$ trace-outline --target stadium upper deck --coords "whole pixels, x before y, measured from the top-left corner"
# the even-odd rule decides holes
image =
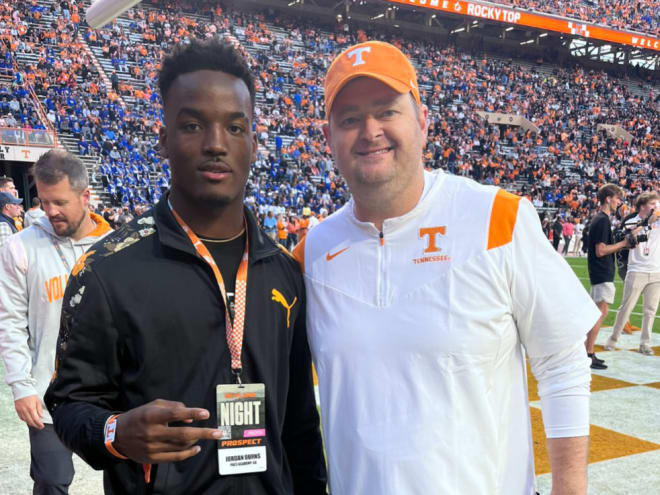
[[[114,25],[94,32],[82,25],[73,2],[1,1],[0,6],[4,24],[0,32],[25,79],[32,84],[57,131],[84,155],[92,155],[99,164],[93,175],[116,203],[154,202],[168,183],[169,171],[155,149],[155,138],[160,121],[160,105],[155,82],[161,54],[173,44],[191,37],[222,36],[242,44],[258,76],[259,100],[256,128],[263,146],[250,182],[247,199],[261,207],[278,206],[296,211],[305,206],[332,210],[348,197],[344,182],[335,174],[320,131],[324,70],[341,48],[362,38],[386,38],[384,32],[325,28],[293,17],[233,10],[195,2],[195,13],[184,13],[189,5],[174,2],[147,4],[122,16]],[[660,126],[656,93],[632,93],[627,85],[603,73],[574,68],[524,66],[507,60],[462,54],[438,41],[414,41],[388,36],[412,56],[418,68],[424,101],[431,109],[432,119],[426,166],[440,167],[530,195],[538,207],[562,207],[582,214],[593,206],[593,193],[602,181],[618,181],[632,191],[658,187]],[[539,128],[538,135],[518,128],[491,127],[476,112],[481,110],[523,115]],[[596,132],[597,125],[619,124],[634,136],[632,143]]]

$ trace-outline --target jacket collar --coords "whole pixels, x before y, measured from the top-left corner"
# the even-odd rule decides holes
[[[417,203],[414,208],[401,216],[388,218],[383,221],[383,234],[391,234],[395,232],[400,231],[410,224],[410,220],[425,214],[434,204],[433,199],[434,195],[439,191],[445,181],[446,175],[441,169],[430,172],[424,170],[424,187],[421,195]],[[379,231],[376,227],[374,223],[359,220],[355,215],[355,204],[352,196],[351,198],[342,209],[346,208],[346,213],[351,222],[359,228],[373,236],[379,235]]]
[[[154,218],[160,243],[174,249],[188,253],[194,256],[199,256],[191,242],[174,217],[169,207],[167,199],[169,195],[164,195],[152,211]],[[261,230],[256,219],[250,210],[246,207],[243,207],[247,225],[249,244],[249,256],[251,264],[264,258],[272,256],[280,252],[278,245]]]
[[[90,211],[89,215],[95,225],[95,228],[83,238],[76,241],[70,240],[75,244],[84,244],[82,245],[92,244],[98,241],[98,238],[103,236],[113,230],[109,224],[102,216]],[[58,236],[55,232],[50,221],[48,219],[46,215],[42,215],[35,220],[34,225],[40,228],[49,235],[63,241],[69,238]]]
[[[93,212],[90,212],[90,216],[95,223],[96,223],[96,227],[93,231],[89,233],[87,237],[100,237],[111,231],[112,229],[108,222],[101,216]]]
[[[6,223],[9,224],[13,232],[17,231],[14,221],[12,218],[2,213],[0,213],[0,222]]]

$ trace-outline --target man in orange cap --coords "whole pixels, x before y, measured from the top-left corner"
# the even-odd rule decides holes
[[[308,303],[308,332],[318,376],[331,488],[335,494],[376,493],[382,495],[399,494],[534,493],[534,468],[523,347],[538,382],[556,493],[585,493],[589,422],[589,362],[584,351],[584,337],[600,314],[575,275],[544,237],[537,214],[530,202],[492,186],[483,186],[463,177],[423,171],[423,152],[427,139],[428,110],[421,100],[414,67],[402,52],[388,43],[370,41],[347,48],[331,64],[325,82],[326,125],[323,130],[336,164],[352,191],[352,200],[309,232],[295,252],[305,271]]]

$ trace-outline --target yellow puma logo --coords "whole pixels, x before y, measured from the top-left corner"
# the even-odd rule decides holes
[[[288,304],[286,300],[282,294],[276,289],[272,289],[272,300],[279,303],[286,309],[287,313],[287,329],[290,325],[290,311],[297,301],[297,297],[294,298],[291,304]]]

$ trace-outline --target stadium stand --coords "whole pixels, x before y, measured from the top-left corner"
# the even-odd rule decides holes
[[[660,10],[660,2],[654,0],[648,1],[606,0],[571,0],[567,1],[557,0],[544,1],[494,0],[493,3],[510,5],[538,12],[548,13],[570,18],[602,24],[611,27],[642,32],[656,35],[660,34],[659,22]]]
[[[459,52],[446,44],[387,36],[377,30],[346,32],[338,28],[310,24],[298,18],[242,12],[217,6],[218,2],[195,2],[194,10],[184,2],[144,2],[102,30],[91,30],[80,20],[81,2],[2,1],[0,7],[6,25],[1,36],[12,47],[0,54],[6,65],[16,62],[19,71],[12,81],[0,78],[0,115],[6,103],[12,110],[9,114],[24,127],[54,126],[62,143],[87,161],[94,186],[104,203],[133,206],[155,202],[169,185],[168,164],[159,157],[156,138],[160,124],[161,110],[156,81],[160,58],[172,44],[193,37],[221,36],[241,45],[258,77],[256,132],[262,145],[248,185],[247,201],[260,211],[271,209],[299,214],[304,207],[332,212],[349,198],[345,182],[336,174],[322,135],[324,73],[335,54],[347,45],[366,38],[388,39],[406,51],[416,63],[424,102],[429,106],[431,118],[425,166],[468,176],[528,196],[540,210],[564,210],[573,217],[586,217],[595,207],[594,193],[603,182],[619,182],[631,194],[658,187],[660,143],[657,93],[645,91],[601,72],[578,67],[557,67]],[[645,8],[626,9],[622,2],[606,5],[623,22],[643,25],[657,10],[656,2],[644,2]],[[520,115],[534,124],[538,131],[488,124],[478,111]],[[580,2],[539,3],[538,10],[555,8],[575,16],[600,14],[605,7],[594,4],[588,9]],[[632,143],[598,130],[598,124],[619,125],[633,136]],[[41,121],[35,107],[42,108],[48,122]],[[40,101],[30,100],[31,87]]]

